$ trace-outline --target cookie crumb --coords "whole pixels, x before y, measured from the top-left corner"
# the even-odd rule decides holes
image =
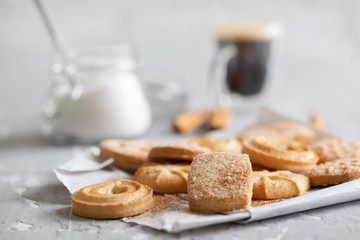
[[[226,177],[226,182],[229,183],[233,182],[232,181],[232,178],[229,176]]]
[[[324,129],[326,125],[325,126],[325,121],[323,115],[319,112],[314,112],[313,114],[312,112],[311,118],[311,122],[314,127],[318,129]]]

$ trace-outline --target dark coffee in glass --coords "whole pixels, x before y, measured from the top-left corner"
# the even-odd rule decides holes
[[[263,89],[269,74],[270,56],[273,41],[282,31],[280,24],[275,22],[258,22],[256,23],[244,23],[219,26],[215,29],[215,33],[218,43],[218,52],[214,60],[213,73],[213,78],[218,96],[218,100],[221,105],[225,98],[228,103],[229,99],[236,95],[243,97],[254,96],[259,94]]]
[[[232,57],[230,59],[226,67],[226,86],[230,92],[240,94],[245,96],[248,95],[252,95],[260,93],[264,85],[267,76],[269,63],[270,47],[271,44],[270,41],[249,41],[251,40],[243,41],[234,41],[224,40],[220,41],[220,45],[234,44],[237,49],[237,53]]]

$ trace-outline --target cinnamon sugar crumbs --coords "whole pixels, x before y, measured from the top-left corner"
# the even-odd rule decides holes
[[[179,196],[173,195],[168,194],[163,196],[161,195],[155,196],[153,197],[155,205],[156,206],[166,204],[170,202],[171,201],[181,200],[183,198],[177,197]]]
[[[127,218],[125,221],[132,222],[132,221],[141,222],[142,220],[146,221],[149,218],[157,218],[162,216],[163,214],[171,212],[182,211],[188,211],[187,202],[187,201],[180,197],[174,194],[165,194],[164,196],[160,195],[154,196],[153,198],[155,203],[153,208],[143,214]]]
[[[280,202],[291,198],[281,198],[279,199],[263,200],[252,200],[251,205],[251,207],[259,207],[275,203]]]

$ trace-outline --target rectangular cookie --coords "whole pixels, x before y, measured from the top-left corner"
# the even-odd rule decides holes
[[[216,152],[211,153],[206,153],[197,155],[192,162],[190,171],[188,177],[188,194],[190,210],[194,212],[209,213],[227,212],[239,209],[245,209],[250,207],[253,188],[253,178],[251,165],[248,154]]]

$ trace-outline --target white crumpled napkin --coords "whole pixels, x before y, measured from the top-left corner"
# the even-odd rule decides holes
[[[97,157],[99,154],[99,149],[96,147],[92,147],[79,154],[63,164],[53,169],[59,181],[63,183],[66,188],[72,193],[86,186],[115,179],[131,179],[132,177],[130,174],[120,170],[111,165],[113,161],[112,158],[107,160],[103,162],[100,162]]]

